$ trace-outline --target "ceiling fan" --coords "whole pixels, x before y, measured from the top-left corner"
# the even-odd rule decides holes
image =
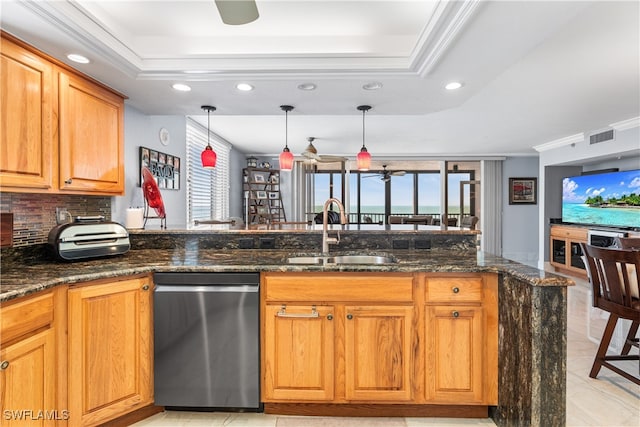
[[[309,144],[301,155],[305,158],[304,163],[323,163],[342,162],[347,160],[347,157],[328,155],[318,155],[316,147],[313,145],[313,141],[317,138],[313,137],[308,137]]]
[[[214,0],[223,22],[229,25],[243,25],[255,21],[259,16],[258,10],[256,5],[255,0]]]
[[[407,172],[402,170],[394,171],[386,170],[387,166],[386,164],[383,165],[383,170],[380,172],[372,175],[368,175],[364,176],[364,178],[368,178],[373,177],[380,176],[380,179],[384,182],[389,182],[391,178],[391,176],[404,176]]]

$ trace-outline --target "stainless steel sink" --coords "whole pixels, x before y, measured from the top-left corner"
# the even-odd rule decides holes
[[[373,255],[338,255],[336,256],[299,256],[289,257],[286,261],[290,264],[299,264],[314,265],[323,264],[327,265],[334,264],[359,264],[364,265],[396,263],[395,259],[389,256]]]
[[[317,256],[296,256],[294,257],[289,257],[286,261],[290,264],[322,264],[327,257]]]
[[[387,256],[371,255],[340,255],[340,256],[329,257],[328,263],[343,264],[386,264],[393,263],[396,261],[391,257]]]

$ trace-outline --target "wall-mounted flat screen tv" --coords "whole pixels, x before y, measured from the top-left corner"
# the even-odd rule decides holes
[[[640,169],[634,170],[590,174],[563,178],[562,215],[562,222],[567,223],[609,227],[613,228],[634,229],[640,229]]]

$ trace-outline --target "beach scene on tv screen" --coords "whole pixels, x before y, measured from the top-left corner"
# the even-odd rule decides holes
[[[640,227],[640,170],[626,171],[569,177],[563,179],[562,218],[563,222],[582,224],[604,225],[622,227]]]

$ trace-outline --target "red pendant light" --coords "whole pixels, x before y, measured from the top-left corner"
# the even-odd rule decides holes
[[[204,105],[200,107],[208,113],[207,136],[207,145],[201,154],[201,159],[203,168],[208,169],[214,169],[216,164],[217,156],[213,150],[210,144],[210,113],[216,110],[216,107],[207,105]]]
[[[365,105],[361,105],[356,108],[363,113],[363,133],[362,131],[363,139],[363,144],[361,149],[356,158],[357,162],[357,167],[359,171],[367,171],[370,169],[371,161],[371,156],[367,149],[365,145],[365,113],[372,108],[371,106]]]
[[[285,146],[283,150],[279,156],[279,165],[281,170],[291,170],[293,166],[294,156],[290,151],[288,147],[288,112],[292,110],[295,107],[288,105],[281,105],[280,107],[285,113]]]

